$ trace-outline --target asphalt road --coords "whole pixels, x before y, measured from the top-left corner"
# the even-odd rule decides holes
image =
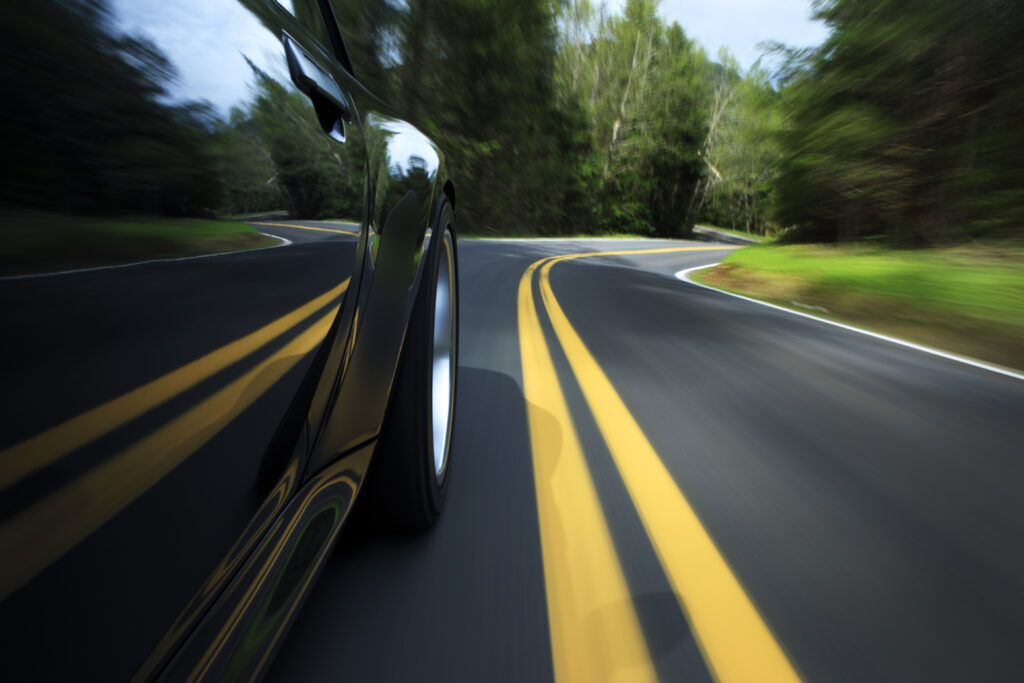
[[[452,482],[446,511],[433,531],[417,536],[386,535],[357,528],[346,531],[273,666],[270,681],[551,681],[553,666],[586,667],[586,659],[603,663],[599,676],[614,679],[708,680],[735,642],[745,644],[758,618],[795,673],[812,681],[1007,681],[1024,679],[1024,462],[1021,457],[1024,382],[685,284],[672,275],[681,269],[718,260],[724,252],[701,251],[587,258],[558,263],[550,269],[550,288],[560,308],[700,522],[696,533],[658,529],[659,508],[672,495],[643,495],[650,480],[630,472],[642,449],[624,453],[601,432],[615,401],[590,402],[585,392],[597,390],[577,350],[558,337],[537,279],[529,287],[569,414],[565,416],[529,412],[523,385],[541,371],[523,363],[524,331],[520,324],[520,283],[528,266],[555,254],[695,245],[618,241],[465,241],[460,243],[461,350]],[[622,604],[586,603],[590,583],[545,583],[557,576],[559,555],[571,554],[573,534],[547,546],[541,531],[555,513],[566,524],[584,509],[587,470],[613,549],[591,564],[618,563],[629,595]],[[556,452],[575,430],[586,465],[554,476],[541,472],[531,429],[550,435]],[[612,630],[592,640],[616,650],[639,627],[634,661],[617,660],[600,646],[566,654],[566,642],[604,618]],[[728,572],[754,612],[723,609],[724,627],[703,604]],[[554,627],[548,611],[571,591],[586,609]],[[575,497],[552,513],[549,487]],[[672,577],[691,571],[681,602]],[[701,544],[701,529],[714,541],[712,550]],[[724,565],[707,559],[716,547]],[[586,567],[605,581],[604,567]],[[775,670],[745,680],[770,680]]]
[[[270,671],[270,681],[530,681],[561,680],[814,680],[1016,681],[1024,679],[1024,466],[1020,460],[1024,382],[686,284],[674,272],[721,259],[726,250],[700,243],[624,240],[461,241],[461,347],[450,496],[438,526],[423,535],[392,535],[361,526],[347,528]],[[0,396],[5,449],[311,305],[316,317],[330,311],[354,252],[354,241],[331,224],[306,224],[319,230],[266,226],[294,244],[274,249],[129,267],[0,282],[7,364]],[[75,541],[76,518],[39,543],[63,550],[18,588],[1,569],[0,588],[14,590],[0,606],[4,670],[16,680],[123,680],[132,673],[239,531],[261,496],[255,474],[264,447],[307,365],[305,356],[234,413],[218,432],[152,485],[126,496],[116,515]],[[53,464],[21,475],[0,497],[0,539],[32,500],[67,486],[213,394],[244,380],[303,337],[306,321],[83,447]],[[649,252],[551,261],[563,255],[623,250]]]

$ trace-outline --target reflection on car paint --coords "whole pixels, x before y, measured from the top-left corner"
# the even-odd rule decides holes
[[[0,299],[10,331],[4,343],[11,362],[0,390],[4,418],[0,440],[0,628],[12,637],[7,671],[48,678],[148,679],[175,671],[201,678],[212,673],[260,671],[352,506],[379,431],[420,278],[428,226],[449,177],[438,147],[369,92],[344,69],[317,0],[181,0],[13,0],[5,6],[0,36],[13,59],[0,68],[2,84],[11,97],[0,117],[10,159],[0,197]],[[344,136],[325,135],[312,101],[296,87],[285,57],[285,36],[325,74],[352,106]],[[351,220],[356,230],[301,223],[327,219]],[[180,669],[193,656],[204,655],[202,670]],[[63,657],[46,656],[53,642],[61,643]]]

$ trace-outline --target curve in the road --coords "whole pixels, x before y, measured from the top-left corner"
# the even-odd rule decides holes
[[[343,234],[359,237],[359,232],[350,230],[345,230],[334,228],[329,228],[317,226],[292,224],[285,223],[258,222],[253,225],[276,227],[282,227],[325,232]]]
[[[710,632],[679,601],[666,563],[692,563],[678,572],[698,572],[704,552],[679,532],[677,547],[657,550],[655,523],[679,525],[686,513],[659,521],[655,502],[679,508],[681,495],[776,638],[794,669],[811,680],[1020,680],[1019,641],[1024,555],[1021,551],[1019,413],[1024,385],[1011,379],[682,284],[673,276],[683,264],[712,260],[711,254],[635,249],[651,242],[473,241],[462,244],[463,320],[458,418],[453,450],[459,481],[450,492],[445,514],[429,534],[399,537],[352,531],[328,566],[275,667],[271,681],[326,680],[343,670],[353,680],[539,681],[591,675],[592,681],[655,675],[662,680],[724,680],[706,643]],[[542,288],[540,264],[524,286],[523,271],[543,257],[604,249],[620,255],[549,268]],[[620,616],[624,643],[604,635],[604,610]],[[716,616],[725,639],[745,637],[733,627],[736,617],[726,609]],[[558,334],[545,293],[571,323]],[[593,568],[574,556],[590,550]],[[746,678],[767,681],[770,674],[758,670]],[[552,362],[529,361],[544,349]]]
[[[520,283],[518,302],[520,347],[535,485],[554,668],[556,681],[597,681],[612,671],[636,681],[657,681],[656,673],[598,495],[575,430],[539,320],[532,291],[534,273],[547,259],[541,259],[528,268]]]

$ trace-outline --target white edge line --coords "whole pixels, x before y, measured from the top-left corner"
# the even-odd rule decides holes
[[[0,281],[16,280],[47,277],[132,267],[156,263],[164,263],[198,259],[244,253],[248,253],[292,245],[292,241],[280,236],[261,232],[262,235],[280,240],[280,243],[254,249],[230,251],[184,257],[160,259],[155,259],[124,264],[119,264],[41,273],[33,273],[5,276],[0,277]]]
[[[719,262],[684,269],[675,273],[675,277],[682,281],[704,289],[747,301],[798,316],[864,335],[936,356],[1020,380],[1024,380],[1024,374],[1000,366],[926,346],[812,315],[749,297],[708,286],[690,279],[689,274],[695,271],[704,269],[719,265]]]
[[[267,233],[260,231],[260,235],[261,234],[265,236],[272,237],[281,241],[278,245],[272,245],[269,247],[260,248],[262,249],[278,247],[288,246],[294,243],[291,240],[280,236]],[[251,251],[257,251],[255,250],[248,250]]]

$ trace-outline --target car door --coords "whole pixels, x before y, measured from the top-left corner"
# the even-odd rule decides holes
[[[5,671],[10,680],[122,680],[156,674],[209,610],[302,481],[311,447],[351,348],[355,305],[373,273],[359,267],[367,257],[367,150],[348,84],[337,79],[337,55],[316,0],[72,0],[17,0],[5,6],[3,85],[12,102],[0,119],[8,146],[0,204],[0,299],[5,317],[4,352],[9,361],[0,390],[0,632],[4,633]]]

